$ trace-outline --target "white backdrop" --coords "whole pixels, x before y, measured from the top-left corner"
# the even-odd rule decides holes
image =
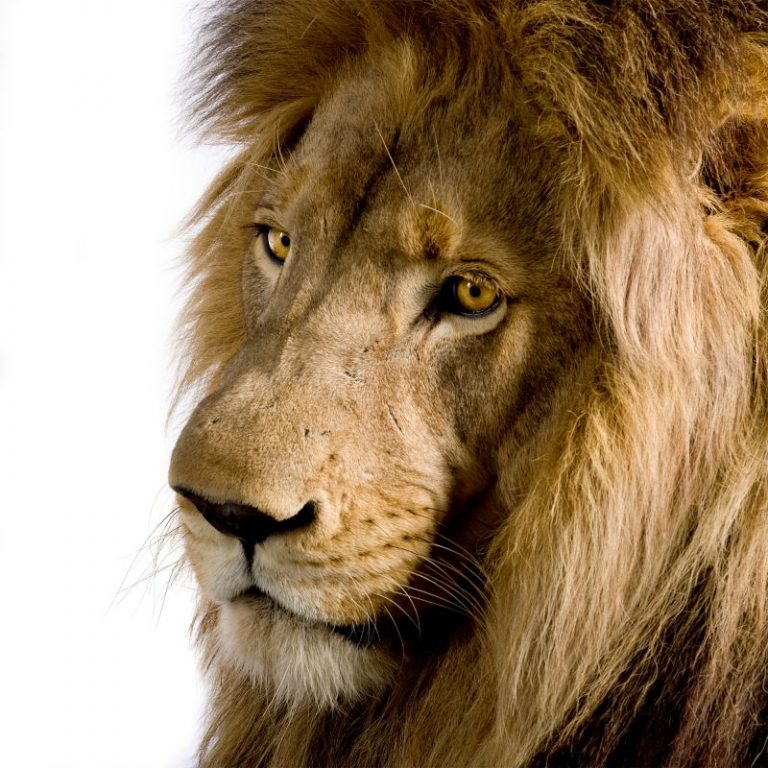
[[[164,429],[173,378],[171,339],[180,283],[177,262],[184,243],[174,230],[218,165],[217,151],[196,149],[178,137],[178,80],[186,60],[192,29],[191,0],[0,0],[0,675],[0,765],[9,768],[178,768],[191,765],[204,698],[187,633],[193,607],[188,583],[167,587],[166,571],[142,581],[152,571],[151,552],[141,546],[173,504],[164,482],[175,429]]]

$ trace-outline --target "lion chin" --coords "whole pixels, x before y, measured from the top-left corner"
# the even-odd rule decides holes
[[[261,596],[246,595],[220,606],[216,640],[224,664],[248,676],[254,683],[274,691],[275,700],[283,705],[294,708],[309,705],[321,708],[330,708],[344,701],[354,700],[379,690],[390,680],[393,670],[392,662],[381,652],[367,646],[366,639],[339,631],[326,625],[309,623],[274,605],[271,599]]]
[[[169,480],[176,493],[185,560],[199,586],[197,638],[210,691],[209,715],[198,758],[201,768],[378,766],[426,768],[667,765],[686,768],[765,764],[768,738],[768,11],[763,0],[225,0],[208,9],[190,82],[192,122],[205,138],[232,145],[232,157],[193,212],[180,396],[197,399],[173,452]]]

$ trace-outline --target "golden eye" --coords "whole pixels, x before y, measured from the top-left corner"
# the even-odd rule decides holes
[[[291,239],[288,233],[271,227],[265,228],[265,246],[269,256],[279,263],[283,263],[289,257],[291,246]]]
[[[453,293],[456,304],[456,311],[465,314],[472,315],[484,313],[495,307],[500,299],[499,291],[487,283],[465,277],[458,277],[453,284]]]

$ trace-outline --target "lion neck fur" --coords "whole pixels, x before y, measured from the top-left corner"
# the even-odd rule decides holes
[[[605,4],[456,2],[444,3],[448,52],[491,28],[514,62],[512,70],[540,112],[540,138],[558,149],[563,235],[559,258],[568,261],[594,307],[597,339],[528,449],[530,463],[523,468],[512,444],[501,458],[497,501],[506,514],[487,555],[488,607],[469,632],[458,633],[443,654],[406,665],[394,685],[379,695],[331,710],[280,704],[246,677],[220,662],[215,637],[216,608],[201,607],[200,636],[212,688],[210,724],[200,759],[209,768],[323,764],[450,765],[615,764],[622,748],[645,749],[642,719],[656,694],[674,721],[653,760],[679,766],[739,764],[753,748],[763,718],[768,618],[768,319],[768,260],[762,223],[768,220],[768,155],[766,148],[768,67],[758,39],[743,35],[768,29],[757,3],[680,2],[677,17],[660,3],[626,3],[615,19]],[[386,47],[406,32],[393,20],[404,13],[402,3],[275,3],[275,27],[258,17],[255,3],[231,2],[207,31],[213,41],[196,113],[208,134],[248,145],[201,204],[198,215],[210,218],[193,248],[192,273],[199,285],[187,315],[191,352],[185,387],[216,371],[242,340],[236,312],[230,305],[235,256],[223,253],[217,241],[250,163],[275,156],[275,140],[300,121],[316,98],[300,73],[310,60],[331,72],[340,47],[352,58],[374,41]],[[305,50],[263,64],[259,82],[237,68],[244,52],[225,36],[238,21],[255,36],[301,28]],[[653,84],[652,66],[662,66],[651,44],[667,53],[665,78]],[[654,10],[651,42],[644,35],[645,5]],[[694,24],[700,35],[682,46],[683,29]],[[286,94],[276,83],[288,80],[298,92]],[[417,13],[410,34],[419,35]],[[682,662],[684,680],[673,674]]]

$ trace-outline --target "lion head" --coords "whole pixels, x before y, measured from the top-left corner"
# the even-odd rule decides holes
[[[203,28],[192,110],[204,134],[238,148],[193,215],[200,227],[191,251],[183,387],[202,394],[174,449],[169,479],[178,496],[187,559],[200,585],[199,636],[212,686],[209,727],[200,753],[202,766],[368,765],[419,766],[618,764],[726,765],[760,756],[763,746],[768,625],[768,225],[768,13],[750,0],[606,3],[557,0],[382,0],[230,0],[219,4]]]

